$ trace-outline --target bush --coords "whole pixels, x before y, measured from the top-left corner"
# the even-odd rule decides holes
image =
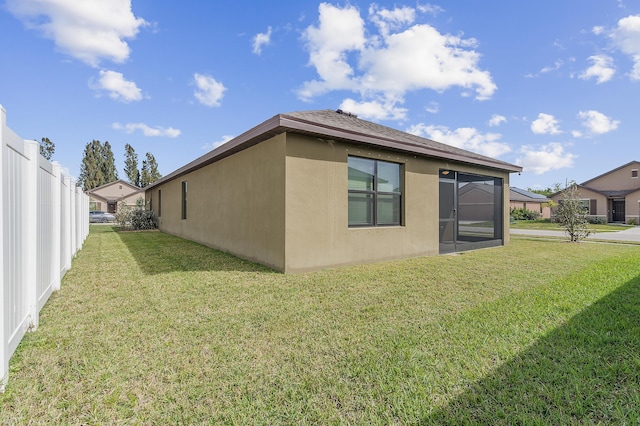
[[[158,220],[153,210],[136,209],[131,212],[130,218],[130,225],[132,229],[137,230],[145,230],[154,229],[158,227]]]
[[[141,230],[146,230],[158,228],[158,220],[154,210],[145,210],[144,205],[144,201],[140,199],[136,203],[136,207],[130,206],[123,202],[119,204],[117,213],[116,214],[116,220],[122,229]]]
[[[587,221],[591,224],[606,224],[607,222],[606,218],[603,216],[587,216]]]
[[[637,224],[638,224],[636,219],[634,218],[633,218],[629,220],[628,224],[633,226],[637,226]]]
[[[511,211],[511,216],[516,220],[537,220],[542,215],[538,212],[532,211],[525,208],[513,208]]]

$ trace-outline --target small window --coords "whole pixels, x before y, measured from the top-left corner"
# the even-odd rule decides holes
[[[401,176],[401,164],[356,157],[348,157],[348,223],[349,227],[368,226],[396,226],[401,225],[401,205],[402,201]]]
[[[119,188],[120,189],[122,189],[122,185],[120,183]]]
[[[636,169],[632,170],[631,171],[631,177],[634,178],[638,178],[638,170]]]
[[[188,185],[187,181],[183,181],[182,184],[182,220],[187,219],[187,191]]]
[[[158,210],[157,215],[158,217],[162,217],[161,216],[162,200],[161,193],[162,195],[161,190],[158,190],[158,205],[157,210]]]
[[[590,214],[590,209],[591,203],[590,199],[580,199],[579,201],[579,205],[582,210],[583,210],[585,214]]]

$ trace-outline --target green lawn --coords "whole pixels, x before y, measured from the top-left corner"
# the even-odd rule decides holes
[[[640,413],[640,246],[577,244],[558,241],[513,240],[511,246],[450,256],[428,257],[296,275],[282,275],[255,264],[159,232],[117,233],[109,226],[92,226],[90,235],[61,286],[43,310],[39,330],[26,336],[10,363],[10,382],[0,400],[0,424],[571,424],[639,424]]]
[[[557,230],[564,231],[564,228],[559,225],[560,224],[550,222],[548,219],[540,219],[536,220],[518,220],[511,222],[510,227],[514,229],[530,229],[553,230]],[[588,228],[594,232],[611,232],[624,230],[629,228],[629,225],[617,224],[589,224]]]

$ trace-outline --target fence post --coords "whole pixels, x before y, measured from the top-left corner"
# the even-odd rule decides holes
[[[37,142],[32,140],[24,140],[25,153],[28,157],[28,163],[23,195],[25,200],[22,218],[23,233],[25,240],[23,245],[24,267],[24,282],[25,282],[30,320],[30,330],[33,331],[38,328],[39,319],[38,311],[37,258],[38,253],[37,240],[37,229],[38,219],[37,214],[38,208],[37,204],[38,198],[38,168],[39,146]]]
[[[0,104],[0,242],[0,280],[1,284],[0,293],[1,297],[0,304],[0,392],[4,391],[8,378],[9,357],[8,350],[8,339],[6,322],[8,321],[7,316],[11,309],[6,305],[9,303],[8,290],[7,286],[4,281],[4,264],[5,260],[4,251],[4,230],[5,226],[4,219],[4,206],[5,202],[4,183],[5,178],[6,169],[4,162],[4,153],[5,145],[4,136],[6,124],[6,111]]]
[[[71,204],[70,196],[71,192],[70,188],[71,184],[71,178],[65,175],[60,183],[63,185],[62,196],[61,194],[62,200],[61,204],[63,209],[61,221],[64,223],[64,232],[62,236],[63,242],[62,247],[63,247],[61,260],[63,268],[62,268],[65,272],[71,268],[71,258],[72,254],[71,249],[71,214],[70,210]]]
[[[52,258],[52,263],[53,283],[52,290],[56,291],[60,289],[61,281],[61,234],[62,230],[61,223],[61,186],[60,181],[61,171],[61,167],[58,163],[53,163],[53,176],[52,178],[54,183],[52,186],[52,210],[51,210],[53,226],[53,239],[52,243],[53,251],[51,258]]]

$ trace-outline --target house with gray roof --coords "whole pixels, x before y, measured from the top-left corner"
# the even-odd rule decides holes
[[[551,216],[551,210],[550,205],[551,199],[541,194],[534,193],[517,187],[509,187],[510,209],[522,208],[539,213],[541,218],[549,219]]]
[[[578,185],[580,196],[586,212],[591,216],[597,216],[611,223],[631,223],[640,224],[640,179],[639,174],[640,162],[632,161],[621,166],[590,179]],[[551,195],[552,200],[557,204],[561,198],[561,192]]]
[[[503,245],[509,243],[509,173],[521,171],[521,167],[364,120],[341,110],[318,110],[278,114],[144,188],[147,205],[157,213],[161,231],[195,241],[285,272],[302,272],[347,265],[453,252]],[[460,196],[470,184],[487,189],[461,201]]]

